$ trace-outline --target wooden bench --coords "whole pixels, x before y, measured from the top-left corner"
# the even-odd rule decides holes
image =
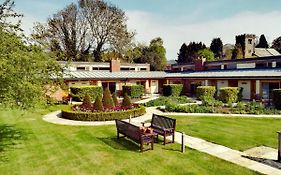
[[[150,133],[141,133],[140,128],[127,122],[121,120],[115,119],[116,126],[117,130],[117,139],[119,139],[121,134],[125,137],[129,138],[137,143],[141,144],[140,145],[140,151],[143,152],[144,150],[144,144],[150,144],[151,148],[149,149],[153,150],[154,136],[156,134]],[[147,149],[145,150],[150,150],[148,149]]]
[[[164,137],[164,145],[169,142],[166,142],[166,137],[168,136],[172,136],[172,143],[174,143],[175,135],[176,119],[174,119],[167,117],[155,114],[153,114],[150,128],[152,128],[154,133],[161,135]],[[158,136],[157,134],[157,138],[158,140]]]

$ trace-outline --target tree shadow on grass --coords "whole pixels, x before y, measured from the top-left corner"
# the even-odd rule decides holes
[[[250,156],[242,155],[242,157],[248,158],[248,159],[256,161],[260,163],[262,163],[278,169],[281,169],[281,162],[279,162],[276,160],[271,159],[261,158]]]
[[[109,138],[97,138],[107,145],[115,149],[122,150],[137,152],[138,152],[140,148],[138,144],[132,141],[125,138],[123,138],[117,139],[116,137],[112,138],[113,137]]]
[[[1,124],[0,127],[0,162],[4,162],[9,160],[8,159],[5,155],[5,151],[12,148],[13,147],[14,149],[16,145],[20,144],[20,141],[24,139],[24,134],[23,130],[19,129],[16,128],[15,125],[11,125]]]

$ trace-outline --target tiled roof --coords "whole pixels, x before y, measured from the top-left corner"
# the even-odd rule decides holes
[[[244,79],[242,78],[253,79],[258,79],[256,78],[265,79],[272,79],[281,78],[281,68],[273,68],[271,69],[246,69],[224,70],[216,70],[198,71],[180,72],[174,73],[176,72],[153,71],[147,72],[114,72],[92,71],[72,71],[65,74],[64,79],[69,80],[74,80],[81,79],[79,80],[98,79],[116,79],[120,80],[125,79],[153,79],[176,78],[196,78],[200,79],[209,78],[219,79],[222,78],[226,79],[231,78]]]

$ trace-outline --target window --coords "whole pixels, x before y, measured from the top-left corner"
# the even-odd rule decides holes
[[[75,69],[80,70],[85,70],[85,67],[78,67]]]

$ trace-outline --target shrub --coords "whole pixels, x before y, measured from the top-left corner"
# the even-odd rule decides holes
[[[112,96],[113,101],[115,106],[117,106],[119,104],[116,93],[113,93]]]
[[[103,111],[103,105],[101,97],[98,96],[95,101],[93,107],[95,110],[99,111]]]
[[[193,113],[212,113],[214,112],[212,108],[207,106],[197,105],[198,104],[186,105],[179,105],[172,103],[170,103],[165,106],[165,110],[169,112],[176,112]]]
[[[224,88],[220,88],[220,93],[219,98],[222,102],[227,103],[233,103],[238,101],[238,95],[240,91],[240,87],[222,87]]]
[[[132,106],[131,100],[129,96],[125,93],[124,96],[124,98],[122,102],[122,106],[127,107],[128,107]]]
[[[85,96],[87,92],[90,95],[91,99],[91,101],[94,101],[98,95],[99,96],[102,97],[102,91],[103,93],[102,87],[98,86],[72,86],[74,87],[70,87],[70,93],[72,97],[73,100],[76,101],[82,101],[84,96]]]
[[[223,106],[223,102],[219,101],[212,97],[208,96],[203,96],[201,100],[202,100],[202,104],[203,106],[207,106],[218,107]]]
[[[66,110],[62,110],[62,117],[68,119],[72,120],[87,121],[105,121],[117,119],[127,119],[131,116],[135,117],[143,115],[146,112],[145,107],[141,106],[140,107],[122,111],[104,112],[86,112],[76,111]]]
[[[104,108],[111,108],[115,106],[110,92],[109,87],[106,87],[103,94],[103,100],[102,100]]]
[[[142,85],[124,85],[123,87],[122,85],[123,93],[123,94],[127,94],[128,95],[132,98],[140,98],[144,93],[144,86]]]
[[[183,90],[183,85],[181,84],[164,84],[163,87],[163,95],[166,96],[180,96],[182,94]]]
[[[84,97],[82,105],[86,106],[91,107],[92,104],[91,101],[90,97],[88,93],[86,93],[86,95]]]
[[[281,89],[273,89],[272,93],[272,97],[273,103],[275,107],[275,108],[280,110],[281,108]]]
[[[196,97],[201,100],[202,100],[203,96],[204,97],[214,98],[214,96],[216,92],[216,87],[214,86],[198,86],[196,89]]]
[[[150,101],[145,104],[145,106],[149,106],[147,107],[154,106],[163,106],[167,104],[168,103],[173,102],[179,104],[190,103],[195,102],[191,100],[186,96],[182,96],[176,97],[170,96],[168,97],[162,96],[158,98]]]

